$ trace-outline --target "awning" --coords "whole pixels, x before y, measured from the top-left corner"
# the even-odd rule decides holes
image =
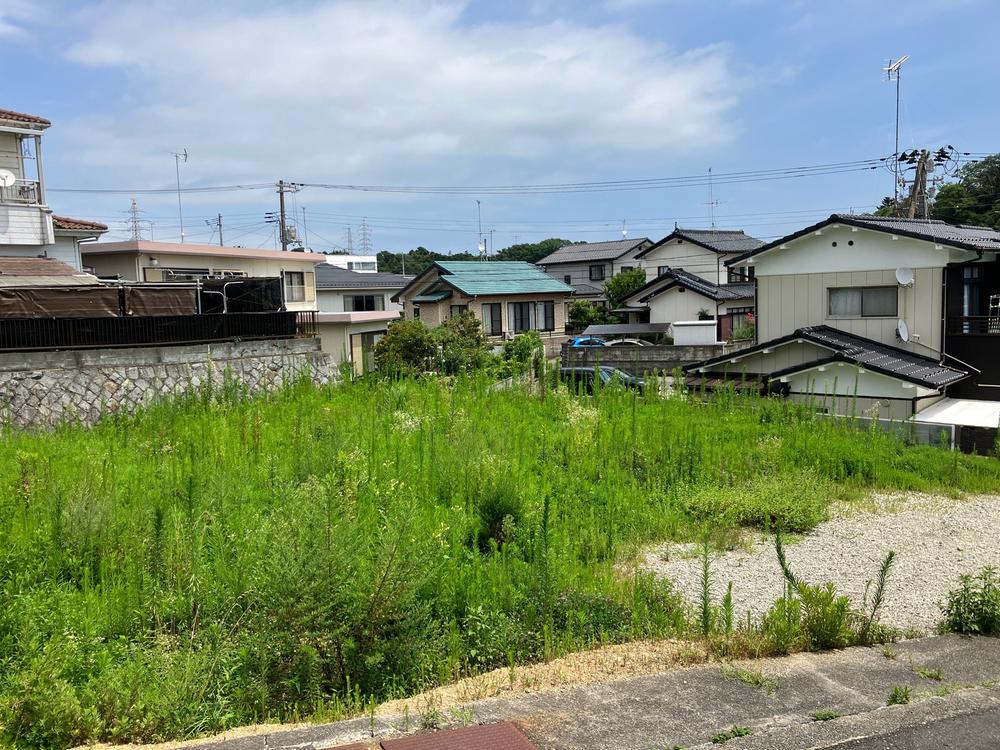
[[[448,290],[435,292],[415,296],[412,301],[415,303],[424,302],[437,302],[452,296],[452,292]]]
[[[636,323],[634,324],[610,324],[590,325],[583,332],[584,335],[598,336],[619,336],[668,333],[670,329],[670,323]]]
[[[917,422],[995,428],[1000,424],[1000,401],[990,401],[967,399],[958,399],[947,397],[931,405],[914,415],[913,420]]]

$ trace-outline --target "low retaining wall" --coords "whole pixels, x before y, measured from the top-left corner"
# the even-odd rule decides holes
[[[611,366],[633,375],[639,376],[654,371],[668,374],[677,367],[696,363],[722,354],[730,350],[721,344],[716,345],[686,346],[661,345],[643,346],[624,346],[573,348],[566,345],[562,347],[561,361],[563,366],[576,367],[591,367],[599,365]]]
[[[305,338],[140,348],[0,353],[0,415],[5,423],[23,427],[50,426],[69,419],[91,425],[108,413],[133,411],[139,407],[207,384],[222,385],[227,377],[239,383],[251,393],[263,392],[306,375],[317,384],[323,384],[335,378],[335,371],[328,355],[321,352],[318,338]]]

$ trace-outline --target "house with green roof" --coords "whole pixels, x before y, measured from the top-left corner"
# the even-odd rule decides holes
[[[536,266],[526,262],[474,261],[434,262],[393,296],[391,300],[403,305],[405,319],[422,319],[430,328],[439,325],[452,316],[467,311],[480,320],[487,335],[493,337],[504,337],[534,329],[545,335],[558,336],[565,334],[566,306],[573,287],[553,278]]]

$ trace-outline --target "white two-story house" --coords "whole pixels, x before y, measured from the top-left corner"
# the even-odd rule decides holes
[[[47,202],[42,157],[42,134],[51,124],[46,118],[0,109],[0,256],[17,257],[39,257],[56,259],[78,271],[82,270],[80,244],[95,241],[108,227],[96,222],[54,216]]]
[[[752,268],[730,267],[727,263],[764,245],[761,240],[747,235],[741,230],[691,229],[676,228],[669,235],[639,252],[635,258],[646,269],[647,283],[627,298],[625,304],[631,321],[661,324],[672,324],[679,321],[714,320],[716,324],[716,338],[726,340],[735,332],[746,331],[755,309],[755,288]]]
[[[608,304],[603,287],[605,282],[617,274],[643,266],[636,258],[653,244],[647,237],[595,243],[578,243],[566,245],[538,261],[538,265],[549,275],[574,289],[573,299],[582,299],[604,307]]]
[[[823,221],[744,254],[728,264],[731,268],[754,270],[757,285],[756,346],[687,367],[693,385],[732,380],[813,404],[829,413],[846,414],[869,412],[896,419],[908,419],[949,398],[1000,401],[1000,232],[988,228],[953,226],[939,221],[835,214]]]

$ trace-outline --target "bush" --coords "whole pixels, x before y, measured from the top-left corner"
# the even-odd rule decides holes
[[[949,593],[948,600],[942,607],[944,616],[943,629],[947,631],[967,634],[1000,635],[1000,581],[994,568],[987,566],[974,576],[970,575],[961,575],[959,587]]]
[[[374,350],[374,358],[376,367],[381,373],[392,376],[399,376],[417,374],[429,368],[437,352],[436,340],[428,328],[419,320],[400,320],[390,325],[385,335],[377,343]]]
[[[504,342],[501,357],[513,374],[523,374],[531,371],[533,363],[544,357],[544,345],[537,330],[532,330],[517,335],[513,338]]]
[[[480,322],[471,312],[465,311],[451,317],[432,331],[441,348],[441,370],[444,374],[453,375],[478,369],[484,366],[490,358],[490,347]]]
[[[585,300],[575,300],[570,303],[568,311],[568,323],[570,328],[574,330],[582,330],[591,325],[602,324],[608,322],[608,312],[602,307],[594,304]]]

